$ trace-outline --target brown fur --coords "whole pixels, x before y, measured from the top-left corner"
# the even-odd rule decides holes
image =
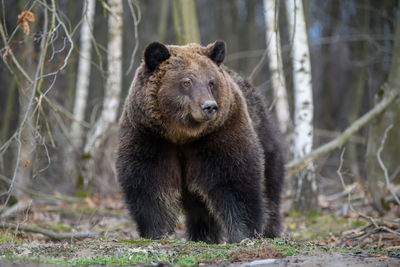
[[[177,212],[181,203],[186,211],[189,237],[193,240],[201,240],[209,242],[219,242],[225,239],[230,242],[235,242],[262,232],[269,237],[278,236],[280,229],[280,217],[279,213],[280,193],[283,176],[283,163],[282,156],[261,95],[239,76],[227,68],[220,66],[225,52],[225,44],[220,41],[205,47],[194,44],[183,46],[165,46],[155,43],[149,45],[145,52],[145,61],[138,69],[124,108],[121,120],[120,143],[118,151],[117,166],[118,177],[125,195],[130,211],[137,223],[142,236],[150,238],[159,238],[172,231],[176,222]],[[205,117],[203,105],[206,101],[215,101],[218,108],[215,114]],[[188,78],[191,82],[189,86],[183,85]]]

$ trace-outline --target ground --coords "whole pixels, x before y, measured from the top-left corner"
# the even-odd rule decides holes
[[[219,265],[274,266],[297,266],[301,265],[340,266],[346,265],[357,266],[400,266],[400,240],[381,233],[378,242],[373,235],[365,235],[361,240],[352,237],[361,233],[370,225],[367,219],[348,215],[333,215],[332,209],[328,212],[301,214],[289,210],[285,211],[284,236],[279,239],[261,239],[245,240],[238,244],[211,245],[200,242],[189,242],[184,239],[183,215],[174,235],[159,241],[140,239],[137,234],[135,224],[130,220],[120,196],[112,197],[94,197],[78,198],[66,201],[49,201],[34,204],[27,210],[5,221],[49,229],[57,233],[67,232],[90,231],[99,233],[99,236],[82,239],[71,238],[59,240],[52,240],[41,234],[0,227],[0,266],[14,266],[22,264],[29,266],[74,265],[99,265],[104,264],[119,265],[146,264],[193,265]]]

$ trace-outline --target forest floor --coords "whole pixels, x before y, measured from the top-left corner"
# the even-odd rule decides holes
[[[237,244],[226,244],[212,245],[200,242],[189,242],[185,240],[183,216],[177,226],[175,234],[163,240],[154,241],[139,238],[134,224],[129,217],[120,195],[112,197],[89,197],[66,201],[37,202],[26,209],[0,222],[0,266],[17,266],[21,265],[32,266],[77,265],[144,265],[148,264],[159,265],[194,265],[273,266],[400,266],[400,238],[396,235],[399,222],[397,209],[379,221],[372,219],[372,208],[366,205],[361,216],[347,208],[345,201],[334,198],[320,198],[321,212],[317,213],[301,214],[288,210],[289,201],[284,201],[284,226],[283,237],[279,239],[249,239]],[[56,236],[50,238],[48,233],[40,234],[36,232],[37,228],[50,230],[54,233],[72,233],[77,235],[84,231],[99,234],[98,236],[85,238]]]

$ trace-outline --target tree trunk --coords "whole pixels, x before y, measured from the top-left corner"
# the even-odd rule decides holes
[[[34,159],[34,154],[36,147],[36,141],[33,134],[34,125],[31,116],[33,108],[32,101],[35,94],[35,86],[26,80],[23,80],[22,84],[23,86],[18,89],[19,97],[19,104],[20,108],[19,119],[20,134],[18,136],[18,142],[20,146],[16,153],[16,161],[20,163],[14,167],[16,168],[15,183],[14,188],[16,189],[14,194],[18,200],[22,200],[25,195],[19,188],[21,187],[30,188],[32,185],[32,162]],[[25,63],[23,67],[26,71],[29,77],[34,77],[36,68],[35,59],[35,49],[33,39],[28,38],[24,45],[22,53]],[[36,29],[37,25],[33,23],[31,26],[31,35]],[[23,6],[24,4],[22,0],[19,5]],[[43,32],[47,31],[46,24]],[[31,12],[37,14],[36,9]]]
[[[388,109],[370,125],[366,157],[368,187],[373,199],[374,207],[381,213],[385,211],[384,192],[381,184],[384,185],[383,177],[384,173],[377,160],[377,151],[379,148],[382,137],[387,127],[393,124],[393,128],[389,133],[382,155],[382,160],[390,175],[400,166],[399,162],[400,154],[400,102],[398,101]],[[394,45],[392,51],[392,61],[388,81],[389,86],[400,92],[400,17],[398,14],[397,19]],[[378,90],[377,98],[380,98],[382,94],[382,90]],[[397,179],[399,179],[400,174],[397,174]]]
[[[182,45],[189,43],[200,43],[199,30],[197,20],[196,10],[196,6],[194,0],[173,0],[172,3],[173,21],[177,44]]]
[[[87,175],[85,182],[86,184],[96,176],[95,172],[100,166],[102,164],[96,161],[96,157],[100,157],[101,161],[104,152],[102,147],[108,138],[111,130],[115,129],[118,114],[118,110],[120,102],[120,98],[122,77],[122,34],[123,26],[122,7],[123,5],[122,0],[110,0],[109,3],[111,10],[109,14],[108,23],[108,73],[102,111],[89,136],[84,150],[89,159],[88,159],[85,170]]]
[[[74,98],[76,86],[78,63],[80,56],[77,50],[74,49],[71,54],[68,66],[66,68],[66,92],[65,99],[66,103],[65,107],[69,110],[73,111],[74,107]],[[76,14],[77,7],[81,7],[80,3],[76,1],[68,1],[66,10],[67,16],[70,20],[72,25],[77,24],[82,19],[81,14]],[[87,11],[87,1],[83,1],[82,8],[83,6],[83,12]],[[85,18],[82,22],[82,24],[86,23]],[[81,30],[82,32],[82,27]]]
[[[311,77],[311,67],[306,25],[305,22],[302,0],[287,0],[286,5],[287,15],[289,23],[289,36],[291,36],[292,42],[293,82],[295,103],[294,104],[294,144],[293,151],[295,160],[307,154],[311,151],[313,142],[313,101]],[[318,190],[314,165],[310,162],[306,168],[295,175],[295,183],[294,191],[295,195],[294,202],[294,208],[298,210],[307,211],[316,210],[318,203],[317,199],[318,195]]]
[[[11,80],[9,88],[9,92],[7,94],[7,98],[4,112],[3,123],[0,133],[0,143],[1,143],[5,142],[8,138],[11,124],[12,121],[13,111],[15,112],[15,106],[14,108],[15,100],[14,102],[15,97],[16,87],[16,82],[13,78],[9,79]]]
[[[84,130],[81,124],[81,122],[85,120],[85,114],[88,98],[91,64],[91,53],[92,47],[91,38],[92,26],[95,13],[95,0],[86,0],[83,10],[84,14],[84,18],[82,23],[80,35],[80,54],[79,58],[75,97],[73,112],[74,119],[71,124],[71,137],[72,145],[67,147],[67,154],[65,167],[69,177],[76,178],[76,171],[78,168],[76,166],[77,160],[80,156],[83,143],[83,138]]]
[[[366,40],[364,41],[360,41],[360,45],[356,45],[356,49],[354,52],[358,57],[360,61],[365,61],[364,65],[356,69],[356,75],[357,79],[355,84],[352,96],[352,102],[353,104],[350,108],[349,122],[355,121],[359,116],[360,111],[366,84],[367,65],[366,61],[369,55],[368,52],[368,41]],[[350,165],[351,171],[354,176],[356,180],[360,180],[360,172],[358,156],[358,148],[356,143],[350,142],[348,146],[349,163]],[[369,4],[369,0],[364,0],[362,4],[363,12],[359,12],[361,17],[362,22],[361,29],[361,33],[367,35],[369,31],[370,13]]]
[[[268,51],[269,67],[270,72],[275,104],[275,110],[280,129],[282,133],[286,134],[290,123],[290,115],[285,82],[285,78],[283,74],[280,42],[280,38],[278,28],[278,1],[264,0],[264,15],[266,27],[266,43]]]

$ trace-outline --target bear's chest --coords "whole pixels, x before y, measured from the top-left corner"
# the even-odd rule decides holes
[[[203,164],[205,159],[202,156],[199,150],[196,146],[190,145],[171,145],[165,150],[165,154],[163,157],[165,166],[171,171],[166,171],[164,174],[165,179],[172,180],[175,185],[180,187],[189,184],[199,177],[199,173]]]

